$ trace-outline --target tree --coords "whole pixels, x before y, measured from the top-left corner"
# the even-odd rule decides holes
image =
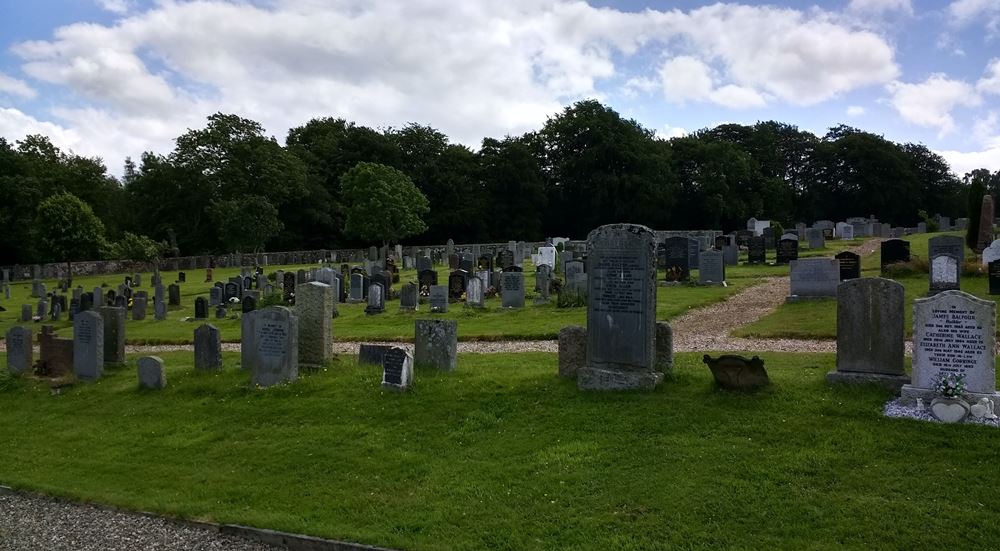
[[[968,189],[968,220],[966,238],[966,244],[971,249],[976,250],[979,237],[981,211],[983,199],[987,192],[987,187],[990,177],[989,171],[984,169],[978,169],[966,175],[964,179]]]
[[[54,261],[65,261],[67,265],[67,280],[72,280],[71,262],[99,258],[102,250],[105,246],[105,229],[103,224],[94,213],[90,206],[77,197],[66,192],[50,196],[41,202],[37,208],[34,226],[34,231],[37,245],[41,254]]]
[[[401,239],[424,232],[427,228],[421,217],[429,212],[428,200],[406,175],[391,167],[375,163],[361,162],[348,171],[341,179],[341,189],[346,210],[345,232],[361,239],[381,242],[383,246],[397,242]]]
[[[239,199],[221,200],[213,202],[211,210],[220,238],[228,251],[251,251],[255,253],[262,251],[266,242],[280,232],[282,227],[277,210],[265,197],[250,195]]]
[[[144,235],[140,235],[129,232],[124,232],[121,238],[110,245],[108,257],[113,259],[141,261],[150,262],[161,258],[168,247],[167,243],[155,241]]]

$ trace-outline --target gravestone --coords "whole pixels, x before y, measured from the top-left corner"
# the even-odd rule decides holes
[[[697,238],[689,237],[687,238],[688,260],[688,265],[689,269],[699,269],[700,263],[701,241]]]
[[[224,285],[223,299],[222,303],[229,304],[231,299],[240,297],[240,285],[234,282],[230,281]]]
[[[724,264],[728,266],[736,266],[739,262],[739,255],[740,251],[738,246],[735,243],[730,245],[725,245],[722,249]]]
[[[417,273],[434,269],[433,268],[433,263],[430,257],[422,256],[417,258],[416,265],[416,270],[419,272]]]
[[[776,264],[787,264],[794,260],[798,260],[798,247],[799,243],[798,239],[794,239],[786,237],[778,241],[776,248]]]
[[[941,255],[947,255],[953,257],[957,262],[960,267],[964,260],[965,252],[965,241],[962,237],[954,236],[935,236],[928,240],[928,259],[932,259]]]
[[[688,281],[690,277],[690,258],[688,248],[688,238],[684,237],[669,237],[663,241],[662,245],[659,249],[662,253],[660,257],[660,262],[665,272],[664,281],[673,282]]]
[[[385,308],[385,300],[384,296],[385,290],[381,283],[373,283],[369,286],[368,301],[364,312],[368,315],[375,315],[383,313]]]
[[[428,292],[432,286],[438,285],[438,277],[437,272],[431,269],[426,270],[421,270],[418,274],[418,282],[421,292]]]
[[[766,250],[764,238],[759,236],[755,236],[748,239],[748,263],[752,265],[755,264],[762,264],[766,262]]]
[[[195,319],[207,319],[208,315],[208,300],[200,296],[195,299]]]
[[[450,270],[455,270],[459,269],[460,259],[459,255],[455,254],[448,254],[448,266]]]
[[[541,265],[536,269],[535,280],[535,290],[538,294],[535,299],[536,304],[548,302],[550,295],[550,291],[552,275],[552,269],[547,265]]]
[[[172,284],[168,286],[168,306],[181,306],[181,297],[180,286],[176,284]]]
[[[879,278],[857,278],[843,282],[838,286],[837,329],[837,369],[827,374],[827,380],[831,382],[858,383],[876,383],[895,391],[910,381],[904,370],[904,285],[892,280]]]
[[[222,369],[221,333],[216,327],[210,324],[203,324],[194,330],[194,363],[195,369],[200,371],[217,370]]]
[[[225,319],[228,314],[228,310],[225,304],[221,304],[216,307],[215,314],[215,319]]]
[[[839,260],[828,258],[808,258],[804,259],[794,260],[790,263],[790,301],[801,298],[813,298],[836,297],[840,278]]]
[[[20,322],[28,322],[32,321],[33,315],[33,310],[31,304],[22,305],[21,311]]]
[[[482,278],[474,276],[469,278],[466,294],[466,305],[475,308],[483,308],[485,305],[485,284]]]
[[[700,259],[699,276],[699,283],[705,285],[725,285],[725,266],[722,252],[716,251],[706,251],[701,253]]]
[[[31,369],[33,365],[33,343],[32,338],[33,334],[31,328],[16,326],[11,328],[6,332],[5,339],[7,367],[9,373],[15,377]]]
[[[248,370],[252,368],[254,355],[256,354],[256,344],[254,340],[256,331],[255,330],[256,319],[258,311],[254,311],[242,313],[240,317],[241,326],[240,345],[240,350],[241,358],[240,365],[241,369]]]
[[[806,231],[806,235],[810,249],[819,249],[825,247],[825,239],[821,229],[808,229]]]
[[[849,251],[844,251],[834,256],[839,261],[840,279],[843,280],[855,279],[861,277],[861,256]]]
[[[257,308],[257,298],[253,295],[247,294],[241,302],[241,313],[247,313],[255,311]]]
[[[989,292],[990,295],[1000,295],[1000,258],[989,263],[987,267],[988,272]]]
[[[358,303],[363,301],[364,293],[363,288],[365,279],[362,273],[352,273],[350,277],[350,295],[349,302],[354,303]]]
[[[941,254],[931,258],[929,275],[930,283],[929,294],[935,294],[943,291],[960,289],[960,267],[957,259],[948,254]]]
[[[166,387],[166,378],[163,360],[157,356],[146,356],[138,359],[137,364],[137,369],[138,383],[141,388],[158,390]]]
[[[982,265],[987,266],[995,260],[1000,260],[1000,239],[994,241],[982,251]]]
[[[713,358],[708,355],[703,355],[703,361],[710,369],[717,384],[722,387],[731,390],[751,390],[770,385],[770,381],[762,360],[757,355],[750,359],[737,355],[723,355],[717,358]]]
[[[546,265],[553,268],[556,266],[557,260],[557,251],[555,247],[551,246],[538,247],[539,265]]]
[[[469,275],[467,271],[459,269],[450,274],[448,279],[449,299],[454,300],[460,300],[466,289]]]
[[[250,357],[250,367],[253,384],[263,387],[296,380],[298,375],[298,318],[288,307],[273,306],[256,311],[254,327],[254,350]]]
[[[616,389],[652,389],[662,380],[663,374],[655,371],[655,320],[656,298],[655,235],[645,226],[630,224],[613,224],[599,227],[590,233],[587,240],[588,273],[587,340],[587,366],[578,370],[578,388],[583,389],[607,390]]]
[[[99,313],[93,311],[79,312],[74,319],[73,344],[73,372],[80,380],[96,380],[102,376],[105,361],[104,354],[104,321]]]
[[[558,354],[559,376],[576,380],[579,369],[586,367],[586,354],[587,332],[585,328],[580,326],[568,326],[561,329],[558,334]]]
[[[301,364],[316,366],[325,365],[333,356],[333,320],[334,296],[332,287],[323,283],[312,281],[298,286],[297,291],[295,311],[298,318],[299,329],[298,342],[298,359]]]
[[[899,239],[892,239],[881,242],[880,247],[881,258],[880,263],[881,272],[885,274],[885,268],[890,265],[896,263],[904,263],[910,261],[910,243]]]
[[[511,266],[515,265],[515,260],[513,251],[509,250],[504,250],[499,253],[497,257],[497,266],[501,269],[509,268]]]
[[[418,290],[417,285],[411,282],[403,285],[400,290],[400,310],[415,311],[418,309]]]
[[[766,249],[774,249],[776,244],[775,228],[769,226],[761,229],[760,235],[764,240],[764,245]]]
[[[444,371],[455,371],[457,363],[457,320],[415,320],[415,341],[414,364],[424,366],[431,367]]]
[[[361,364],[382,365],[384,356],[391,346],[387,345],[365,344],[361,344],[359,348],[358,362]]]
[[[428,300],[431,312],[440,313],[448,312],[448,305],[449,301],[448,294],[448,287],[441,285],[434,285],[430,287]]]
[[[501,285],[502,289],[501,298],[503,308],[523,308],[525,300],[524,278],[524,274],[519,272],[505,272],[501,274]]]
[[[995,361],[996,303],[991,300],[983,300],[961,291],[943,291],[932,297],[915,300],[913,306],[913,340],[912,383],[901,388],[901,397],[910,403],[919,397],[929,402],[935,395],[933,388],[937,377],[944,374],[964,375],[966,384],[965,398],[973,403],[987,397],[996,406],[1000,405],[1000,396],[996,392]]]
[[[285,303],[294,304],[294,300],[297,280],[296,277],[296,273],[288,272],[283,275],[283,296]]]
[[[382,388],[399,392],[407,390],[411,386],[413,377],[413,358],[405,349],[397,347],[391,347],[383,356],[383,371]]]
[[[209,289],[209,301],[210,305],[214,306],[223,303],[223,292],[221,288],[217,287],[213,287]]]
[[[100,312],[103,322],[103,358],[105,363],[109,365],[125,363],[125,337],[126,309],[118,307],[101,307]]]
[[[133,299],[132,316],[133,321],[141,321],[145,319],[147,307],[147,298],[144,296],[138,296]]]
[[[994,234],[993,227],[995,219],[994,204],[992,194],[985,194],[982,199],[980,214],[979,230],[976,242],[976,246],[974,250],[980,254],[994,239]]]

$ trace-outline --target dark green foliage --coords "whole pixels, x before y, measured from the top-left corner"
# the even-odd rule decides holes
[[[990,174],[987,170],[979,169],[965,176],[965,181],[967,185],[968,193],[967,201],[968,205],[967,211],[968,223],[965,237],[967,246],[976,251],[979,235],[982,202],[987,190],[987,184],[990,178]]]

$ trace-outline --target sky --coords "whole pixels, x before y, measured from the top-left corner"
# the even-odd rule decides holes
[[[667,138],[722,124],[778,120],[822,136],[831,127],[845,123],[899,142],[921,143],[944,156],[959,177],[976,168],[1000,169],[1000,0],[857,0],[751,3],[631,0],[0,0],[0,136],[12,141],[40,132],[66,151],[102,158],[112,174],[121,174],[125,157],[139,158],[145,150],[167,155],[180,133],[205,126],[208,114],[233,113],[258,121],[282,144],[288,130],[318,117],[339,117],[375,128],[400,127],[412,122],[431,126],[475,150],[484,139],[533,131],[572,102],[593,97]]]

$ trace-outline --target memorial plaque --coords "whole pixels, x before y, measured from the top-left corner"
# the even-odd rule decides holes
[[[845,280],[861,278],[861,257],[853,252],[848,251],[844,251],[834,256],[839,261],[840,279]]]

